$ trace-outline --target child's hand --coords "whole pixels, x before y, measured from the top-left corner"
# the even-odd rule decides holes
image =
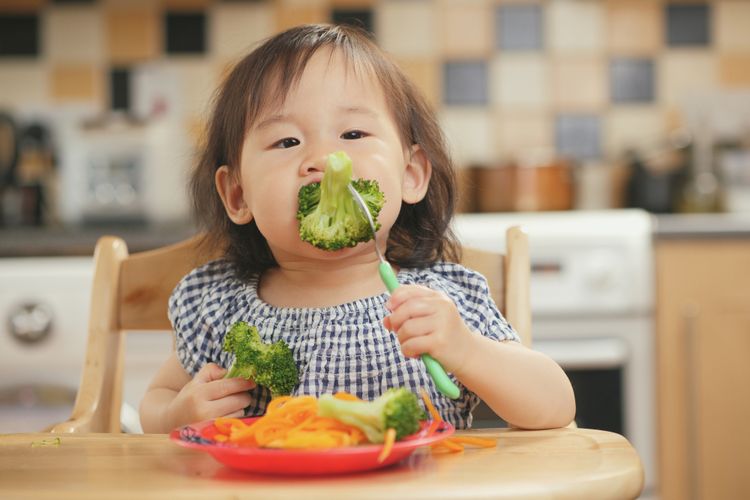
[[[244,408],[250,404],[251,398],[247,391],[256,387],[255,382],[239,378],[223,379],[227,371],[213,363],[208,363],[196,374],[194,378],[183,387],[169,405],[167,409],[167,420],[172,428],[187,424],[220,417],[241,417],[244,413]]]
[[[384,326],[397,334],[403,354],[408,357],[416,357],[424,353],[428,353],[440,362],[447,371],[454,372],[460,369],[468,358],[467,354],[470,348],[470,341],[474,336],[464,323],[453,301],[445,294],[420,285],[403,285],[395,290],[386,306],[392,313],[384,319]]]

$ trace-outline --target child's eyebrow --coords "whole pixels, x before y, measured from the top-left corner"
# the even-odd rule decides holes
[[[284,114],[275,114],[266,118],[258,123],[254,128],[258,130],[269,127],[277,123],[289,121],[291,116]]]
[[[374,117],[378,116],[376,112],[371,109],[366,107],[352,106],[343,106],[339,109],[347,113],[356,114],[362,114],[369,115]]]

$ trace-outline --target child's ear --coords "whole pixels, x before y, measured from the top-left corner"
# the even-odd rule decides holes
[[[235,224],[242,225],[249,223],[253,218],[252,213],[243,196],[243,190],[235,175],[233,175],[228,166],[223,165],[215,172],[215,182],[216,188],[222,200],[226,212],[228,216]]]
[[[429,183],[431,177],[432,167],[426,153],[419,145],[415,144],[410,147],[410,155],[405,169],[402,186],[402,200],[409,204],[415,204],[422,200],[426,194]]]

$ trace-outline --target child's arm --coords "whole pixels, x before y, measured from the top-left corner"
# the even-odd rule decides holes
[[[385,326],[397,333],[403,351],[406,356],[414,357],[426,352],[438,360],[448,372],[452,372],[467,388],[474,392],[503,419],[513,426],[531,429],[562,427],[571,422],[575,414],[575,402],[572,388],[564,371],[551,358],[513,342],[498,342],[470,330],[463,321],[453,301],[443,293],[418,285],[404,285],[393,292],[388,304],[392,314],[385,319]]]
[[[147,433],[166,433],[179,426],[222,416],[242,416],[244,408],[250,404],[251,399],[247,391],[255,387],[254,382],[238,378],[223,379],[226,370],[213,363],[206,364],[192,379],[181,365],[174,352],[162,366],[151,383],[140,405],[140,417],[143,430]]]

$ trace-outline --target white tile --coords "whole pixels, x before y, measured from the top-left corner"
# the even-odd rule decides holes
[[[391,1],[378,2],[374,10],[374,29],[380,45],[388,52],[401,56],[415,56],[430,57],[438,55],[438,48],[437,17],[433,2],[420,0],[402,1]]]
[[[592,53],[601,52],[605,45],[605,3],[598,0],[555,0],[549,4],[546,21],[548,46],[555,52],[577,52]]]
[[[658,61],[658,66],[656,71],[658,86],[658,100],[663,103],[680,105],[685,103],[695,96],[714,91],[719,87],[718,67],[716,59],[712,53],[702,50],[682,50],[678,51],[670,51],[662,55]]]
[[[492,59],[490,74],[490,91],[491,101],[495,106],[503,109],[516,108],[527,108],[537,109],[545,107],[550,102],[549,77],[549,71],[546,58],[540,55],[508,55],[504,53]]]
[[[634,148],[640,151],[650,151],[659,145],[659,141],[665,137],[667,130],[667,123],[666,114],[661,108],[654,106],[629,106],[611,109],[605,117],[604,138],[605,156],[612,157],[620,157],[628,148]]]
[[[715,3],[716,17],[714,24],[714,31],[716,34],[716,43],[720,50],[750,50],[750,3],[746,0],[726,0]]]
[[[57,6],[46,10],[43,19],[43,34],[44,54],[51,60],[57,62],[100,62],[104,60],[105,47],[104,26],[104,20],[100,9],[87,6]]]
[[[0,62],[0,81],[2,81],[2,91],[0,91],[0,107],[16,110],[21,109],[25,106],[35,106],[48,103],[48,86],[49,74],[42,64],[35,62],[17,61]]]
[[[236,59],[245,55],[261,40],[274,34],[275,18],[275,13],[271,5],[264,3],[218,3],[211,9],[209,34],[210,38],[209,47],[212,54],[224,58]]]
[[[440,121],[446,136],[451,153],[457,165],[462,166],[474,164],[492,164],[495,160],[493,140],[494,136],[492,119],[489,111],[483,109],[469,108],[458,108],[452,107],[443,109],[440,113]]]

